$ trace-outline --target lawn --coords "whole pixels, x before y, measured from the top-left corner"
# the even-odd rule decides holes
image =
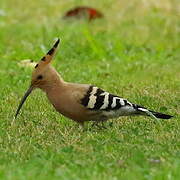
[[[68,180],[72,179],[101,180],[126,180],[137,179],[174,180],[180,178],[180,56],[180,8],[178,0],[139,0],[125,1],[105,0],[99,1],[67,0],[37,0],[1,0],[0,15],[0,97],[0,180],[35,180],[57,179]],[[57,37],[61,38],[61,44],[53,64],[67,82],[90,83],[110,92],[126,98],[130,101],[147,107],[154,110],[173,115],[173,119],[157,121],[148,117],[127,117],[111,120],[106,124],[107,129],[101,130],[91,127],[91,123],[87,124],[87,130],[83,131],[76,123],[62,116],[54,110],[42,91],[37,90],[28,98],[17,119],[13,121],[16,109],[30,82],[32,69],[18,66],[18,62],[24,59],[32,59],[37,62],[49,49]],[[61,18],[66,10],[76,5],[88,5],[98,8],[105,13],[104,19],[98,19],[92,22],[71,20],[66,22]]]

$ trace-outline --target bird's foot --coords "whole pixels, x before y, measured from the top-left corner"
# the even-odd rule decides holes
[[[91,127],[94,128],[92,127],[96,127],[100,130],[105,129],[107,129],[105,126],[103,121],[98,121],[99,122],[94,122]],[[101,126],[99,123],[101,122]]]

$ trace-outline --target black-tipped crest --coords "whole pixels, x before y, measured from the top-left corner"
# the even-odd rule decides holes
[[[52,55],[54,53],[55,49],[54,47],[48,51],[47,55]]]
[[[57,47],[60,41],[59,37],[58,40],[55,42],[54,47],[54,48],[58,48]]]
[[[46,57],[45,59],[45,56],[40,60],[45,61]]]
[[[58,45],[60,41],[59,37],[58,39],[55,43],[53,47],[53,48],[50,49],[47,54],[50,55],[52,55],[57,47],[58,47]]]
[[[53,46],[47,53],[46,56],[45,56],[40,60],[46,62],[48,62],[46,63],[50,62],[53,57],[54,53],[55,55],[56,48],[57,48],[60,41],[59,37],[58,39]]]

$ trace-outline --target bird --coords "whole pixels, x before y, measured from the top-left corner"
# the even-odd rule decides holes
[[[83,126],[85,122],[93,121],[95,125],[99,126],[99,123],[103,123],[110,119],[114,119],[123,116],[130,116],[139,115],[150,116],[156,119],[169,119],[173,117],[173,116],[150,110],[149,109],[131,102],[119,96],[110,93],[96,86],[87,84],[82,84],[67,82],[60,75],[51,64],[51,63],[59,45],[60,39],[58,39],[50,50],[48,51],[46,55],[42,57],[40,61],[36,64],[33,71],[30,85],[28,89],[21,100],[15,115],[15,120],[19,113],[21,108],[29,95],[30,95],[32,91],[38,88],[45,92],[50,102],[58,112],[68,118],[73,120]]]
[[[97,18],[102,18],[103,16],[103,14],[99,11],[94,8],[86,6],[80,6],[76,7],[67,11],[63,17],[64,18],[66,19],[67,18],[73,17],[78,19],[82,18],[86,19],[85,18],[89,20],[90,21],[91,21]]]

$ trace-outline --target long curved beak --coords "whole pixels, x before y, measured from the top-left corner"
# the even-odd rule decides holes
[[[31,85],[24,95],[23,98],[22,98],[17,110],[15,116],[15,120],[17,118],[17,114],[18,115],[20,110],[27,98],[29,96],[33,89],[33,86]]]

